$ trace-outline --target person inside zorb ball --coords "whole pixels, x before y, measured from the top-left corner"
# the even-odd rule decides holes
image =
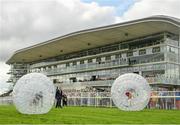
[[[112,99],[115,105],[120,109],[126,111],[138,111],[144,109],[147,105],[149,101],[150,97],[151,91],[150,87],[146,80],[146,79],[141,76],[137,74],[132,73],[128,73],[120,76],[115,80],[111,88],[111,93]]]
[[[20,113],[25,114],[43,114],[49,112],[52,107],[54,103],[55,92],[55,88],[52,82],[49,78],[42,74],[38,73],[30,73],[26,75],[25,75],[19,79],[14,87],[13,92],[13,103],[15,104],[16,108]]]

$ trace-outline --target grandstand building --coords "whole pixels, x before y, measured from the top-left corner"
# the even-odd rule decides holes
[[[11,66],[9,73],[11,75],[8,81],[15,83],[19,78],[25,74],[33,72],[37,72],[45,74],[53,81],[55,85],[67,88],[65,87],[88,86],[102,89],[103,88],[109,88],[113,82],[120,74],[129,73],[136,73],[145,77],[154,90],[164,88],[171,90],[175,88],[179,88],[180,82],[180,19],[166,16],[155,16],[122,23],[80,31],[65,35],[45,42],[16,51],[6,63]]]

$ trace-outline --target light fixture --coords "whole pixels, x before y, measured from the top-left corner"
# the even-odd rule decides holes
[[[123,35],[127,36],[130,34],[126,33]]]

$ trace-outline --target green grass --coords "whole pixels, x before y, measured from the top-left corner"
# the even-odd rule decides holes
[[[104,108],[84,107],[66,107],[62,109],[57,109],[53,108],[48,114],[38,115],[27,115],[21,114],[17,111],[16,110],[14,106],[7,105],[5,106],[0,106],[0,124],[6,123],[7,124],[51,124],[49,123],[56,124],[107,124],[125,124],[123,123],[130,124],[138,124],[142,123],[147,124],[179,124],[180,122],[180,111],[178,110],[145,110],[137,112],[127,112],[121,111],[116,108]]]

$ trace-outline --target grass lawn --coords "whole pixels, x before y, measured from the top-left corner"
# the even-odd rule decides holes
[[[137,112],[127,112],[121,111],[116,108],[104,108],[84,107],[66,107],[62,109],[57,109],[53,108],[48,114],[38,115],[27,115],[21,114],[17,111],[16,111],[15,107],[10,105],[5,105],[7,106],[0,106],[0,124],[6,123],[7,124],[22,124],[20,123],[27,124],[42,124],[40,123],[47,124],[51,124],[49,123],[56,124],[107,124],[111,124],[109,123],[116,124],[121,124],[125,123],[130,124],[134,123],[135,124],[143,123],[150,124],[174,124],[172,123],[180,124],[180,110],[145,110]]]

